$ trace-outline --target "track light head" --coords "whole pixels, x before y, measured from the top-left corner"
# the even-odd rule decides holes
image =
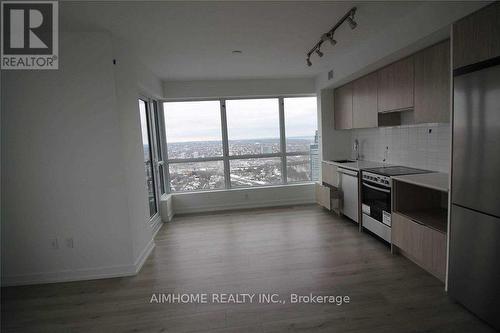
[[[309,56],[306,60],[308,68],[309,67],[313,66],[312,65],[312,61],[311,63]]]
[[[321,40],[324,42],[328,41],[333,46],[337,43],[335,39],[333,38],[333,34],[331,33],[325,33],[321,36]]]
[[[357,23],[354,21],[353,16],[349,16],[348,18],[347,16],[347,20],[351,29],[355,29],[357,27]]]
[[[318,48],[317,50],[316,48],[316,52],[319,57],[323,57],[324,53]]]

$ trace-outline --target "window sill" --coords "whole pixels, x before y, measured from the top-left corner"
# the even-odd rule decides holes
[[[293,187],[308,186],[312,185],[316,183],[316,181],[310,181],[308,182],[301,182],[284,184],[272,185],[268,185],[249,187],[239,187],[227,189],[220,189],[204,190],[186,191],[172,192],[166,195],[179,196],[177,195],[189,194],[189,195],[201,193],[201,194],[212,193],[229,192],[248,191],[265,189],[280,188]]]

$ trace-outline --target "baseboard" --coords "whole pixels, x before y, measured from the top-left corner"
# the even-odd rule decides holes
[[[152,239],[154,239],[156,235],[163,225],[164,222],[160,219],[155,223],[155,224],[151,226],[152,234]]]
[[[132,276],[137,274],[141,269],[144,263],[154,249],[155,245],[153,240],[151,240],[141,253],[133,265],[120,265],[107,267],[103,267],[87,269],[69,270],[22,275],[2,276],[1,281],[2,287],[12,286],[29,285],[54,283],[78,281],[100,279]]]
[[[136,265],[117,265],[119,266],[103,267],[89,269],[69,270],[22,275],[6,276],[2,276],[2,287],[9,286],[27,285],[42,284],[64,282],[88,280],[119,277],[136,275]]]
[[[154,240],[153,237],[146,247],[143,250],[140,255],[136,260],[134,264],[135,269],[134,272],[135,274],[139,273],[139,272],[147,259],[153,250],[155,246]]]
[[[197,213],[218,211],[233,210],[238,209],[261,208],[271,207],[286,206],[300,205],[305,204],[311,204],[315,203],[315,200],[293,199],[292,200],[288,199],[289,200],[274,200],[262,202],[237,203],[233,203],[218,205],[213,205],[197,206],[196,208],[184,209],[176,209],[176,214],[182,214]]]
[[[172,221],[173,218],[175,214],[174,213],[172,208],[168,213],[167,218],[168,216],[168,221]]]

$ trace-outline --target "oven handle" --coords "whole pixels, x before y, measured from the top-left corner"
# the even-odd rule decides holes
[[[390,193],[391,192],[390,189],[385,189],[381,188],[371,185],[368,184],[364,182],[363,181],[362,185],[372,189],[375,190],[387,193]]]

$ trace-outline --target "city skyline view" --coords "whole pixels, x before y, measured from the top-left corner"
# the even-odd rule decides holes
[[[173,154],[169,159],[170,187],[172,192],[183,191],[210,190],[225,188],[224,168],[221,145],[221,141],[180,142],[169,145],[169,154]],[[258,140],[233,140],[233,151],[230,151],[230,156],[246,155],[254,155],[256,157],[231,159],[229,167],[230,183],[231,187],[249,187],[281,184],[284,180],[282,176],[282,157],[259,157],[258,155],[279,152],[280,143],[278,139],[260,139]],[[311,181],[319,179],[319,154],[317,136],[303,138],[287,138],[286,150],[290,149],[293,152],[301,152],[296,155],[286,155],[286,161],[287,183]],[[202,159],[209,156],[221,159],[214,161],[184,162],[175,162],[176,160],[191,159]]]
[[[317,114],[316,97],[283,98],[284,121],[280,124],[280,98],[269,98],[174,102],[164,102],[163,106],[167,151],[167,156],[170,190],[174,192],[181,191],[210,190],[232,187],[250,187],[309,181],[317,179],[319,174],[317,135]],[[229,159],[228,171],[224,167],[223,144],[223,120],[227,129],[227,140]],[[284,129],[285,148],[281,147],[281,125]],[[225,172],[229,175],[229,184],[226,184]],[[286,166],[282,165],[285,158]],[[282,178],[286,172],[286,179]],[[267,156],[273,154],[278,156]]]

